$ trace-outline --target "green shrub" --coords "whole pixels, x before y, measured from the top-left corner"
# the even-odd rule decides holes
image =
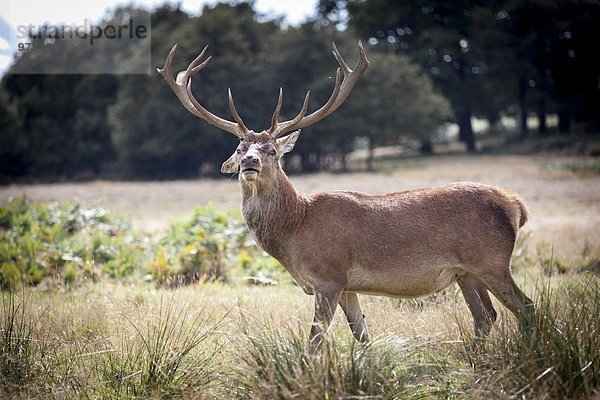
[[[280,263],[276,260],[268,255],[258,247],[243,249],[236,257],[235,263],[238,268],[238,272],[249,284],[258,284],[269,285],[283,281],[288,283],[292,283],[292,279]]]
[[[271,281],[290,280],[279,263],[267,255],[254,243],[239,212],[223,212],[211,205],[193,208],[191,217],[181,222],[172,224],[166,232],[147,237],[134,231],[120,219],[110,214],[102,208],[83,205],[75,202],[68,202],[58,205],[48,205],[32,202],[23,196],[13,200],[0,210],[0,289],[12,289],[22,284],[35,285],[45,280],[70,286],[85,280],[95,281],[103,277],[118,279],[144,275],[161,285],[174,286],[202,281],[217,281],[226,282],[233,278],[261,277]]]
[[[98,278],[97,264],[101,265],[107,275],[115,278],[129,275],[141,260],[143,249],[139,235],[135,235],[121,220],[109,214],[101,207],[85,206],[77,202],[69,202],[59,205],[48,205],[32,202],[22,196],[11,201],[0,210],[0,288],[9,289],[21,284],[35,285],[46,279],[53,279],[66,284],[73,284],[77,279]]]
[[[156,281],[162,284],[188,284],[193,282],[210,280],[223,281],[228,281],[230,267],[237,254],[246,248],[255,246],[250,238],[244,222],[238,213],[220,211],[211,205],[204,207],[194,207],[191,218],[180,223],[172,224],[168,231],[158,239],[158,245],[155,259],[151,265],[149,272]]]

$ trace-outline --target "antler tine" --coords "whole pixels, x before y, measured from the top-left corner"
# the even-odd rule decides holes
[[[359,54],[359,59],[354,70],[350,69],[338,50],[336,45],[332,42],[333,54],[340,66],[336,72],[336,82],[332,94],[326,104],[316,111],[309,115],[298,119],[298,116],[293,120],[281,123],[273,136],[279,137],[286,133],[299,128],[304,128],[318,122],[332,113],[345,101],[369,64],[361,41],[358,42]],[[340,85],[340,67],[344,75],[343,80]]]
[[[351,73],[352,71],[347,64],[343,58],[334,42],[332,42],[332,52],[334,56],[340,65],[343,69],[344,73],[344,76]]]
[[[282,105],[283,89],[280,87],[278,100],[276,108],[272,117],[272,121],[271,126],[268,131],[268,133],[272,135],[277,131],[278,125],[278,119],[281,111]]]
[[[231,113],[241,130],[245,132],[248,132],[249,130],[245,125],[242,119],[239,115],[235,107],[234,100],[233,102],[232,92],[230,88],[228,90],[228,97],[229,105]]]
[[[172,64],[177,45],[176,43],[169,53],[165,61],[165,65],[162,69],[158,68],[156,69],[163,77],[186,109],[196,116],[219,128],[231,133],[241,138],[248,130],[243,124],[235,123],[221,118],[213,114],[203,107],[194,97],[191,90],[191,77],[201,71],[207,64],[211,60],[211,56],[198,65],[195,65],[203,58],[208,46],[205,47],[202,51],[188,66],[186,70],[178,73],[176,79],[173,78],[172,68]]]
[[[195,65],[203,58],[205,53],[209,46],[210,45],[206,45],[202,51],[189,65],[185,72],[187,76],[192,76],[196,74],[206,66],[212,57],[213,56],[209,56],[204,62],[197,66]]]
[[[301,109],[297,116],[293,119],[282,124],[274,132],[270,133],[273,138],[277,138],[281,137],[284,133],[292,131],[296,126],[305,116],[308,109],[308,105],[310,96],[310,90],[307,92]]]
[[[157,71],[167,79],[167,76],[171,76],[172,79],[172,73],[171,69],[173,57],[177,47],[177,42],[172,48],[169,53],[165,61],[165,65],[162,69],[157,67]]]

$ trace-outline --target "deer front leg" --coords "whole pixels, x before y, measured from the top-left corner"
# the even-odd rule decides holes
[[[314,318],[310,333],[310,344],[313,349],[318,349],[322,344],[324,339],[324,335],[329,327],[333,318],[336,308],[342,292],[342,288],[331,288],[333,287],[319,288],[315,287],[314,291],[315,299],[315,305]]]
[[[360,342],[368,344],[369,340],[366,323],[362,311],[357,293],[350,293],[344,292],[340,297],[339,303],[345,314],[354,337]]]

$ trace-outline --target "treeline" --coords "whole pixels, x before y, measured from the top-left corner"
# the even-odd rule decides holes
[[[346,1],[321,0],[318,17],[296,28],[284,26],[280,20],[257,15],[250,3],[224,4],[204,8],[200,16],[190,16],[176,7],[164,6],[152,11],[152,65],[160,68],[173,43],[179,43],[173,69],[183,70],[207,43],[213,60],[194,80],[194,94],[211,112],[231,120],[227,103],[227,88],[232,88],[238,110],[249,127],[258,131],[268,127],[280,87],[284,88],[283,118],[291,118],[298,113],[306,90],[311,89],[310,112],[321,106],[331,94],[337,64],[330,51],[334,40],[351,67],[357,59],[356,39],[363,37],[371,64],[345,104],[332,116],[303,132],[289,167],[309,171],[333,165],[344,169],[347,155],[354,150],[357,139],[367,138],[368,147],[415,142],[426,152],[446,122],[456,122],[460,127],[460,138],[470,150],[476,149],[471,116],[484,117],[494,124],[503,115],[522,116],[521,130],[527,133],[526,117],[531,110],[540,116],[540,131],[545,130],[545,115],[559,114],[561,131],[568,132],[572,120],[598,126],[598,65],[594,40],[598,35],[598,7],[594,2],[552,2],[474,1],[466,2],[418,1],[403,5],[391,0]],[[0,176],[5,180],[34,177],[39,179],[112,177],[119,178],[167,178],[217,174],[220,166],[235,146],[236,138],[209,125],[186,112],[159,74],[141,75],[27,75],[17,73],[44,62],[46,43],[33,40],[33,52],[22,55],[0,81]],[[121,8],[112,12],[106,23],[137,13],[136,9]],[[64,48],[66,60],[74,49]]]
[[[432,0],[417,0],[403,3],[395,0],[321,0],[322,14],[329,20],[346,23],[362,35],[375,47],[383,47],[408,56],[419,65],[449,102],[460,131],[459,138],[466,144],[469,151],[475,151],[475,137],[471,124],[472,116],[484,117],[493,125],[505,114],[518,117],[518,128],[523,138],[529,134],[527,119],[530,114],[535,114],[539,122],[538,131],[543,134],[548,132],[547,118],[549,114],[559,115],[558,129],[561,133],[569,134],[573,120],[581,123],[585,129],[597,131],[600,124],[600,61],[597,39],[600,35],[600,2],[583,0],[460,0],[454,1]]]

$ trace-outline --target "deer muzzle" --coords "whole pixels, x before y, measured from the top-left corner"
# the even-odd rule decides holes
[[[253,181],[257,179],[259,174],[262,170],[262,166],[260,160],[256,155],[252,154],[246,154],[241,160],[240,164],[241,176],[244,180],[249,181]]]

